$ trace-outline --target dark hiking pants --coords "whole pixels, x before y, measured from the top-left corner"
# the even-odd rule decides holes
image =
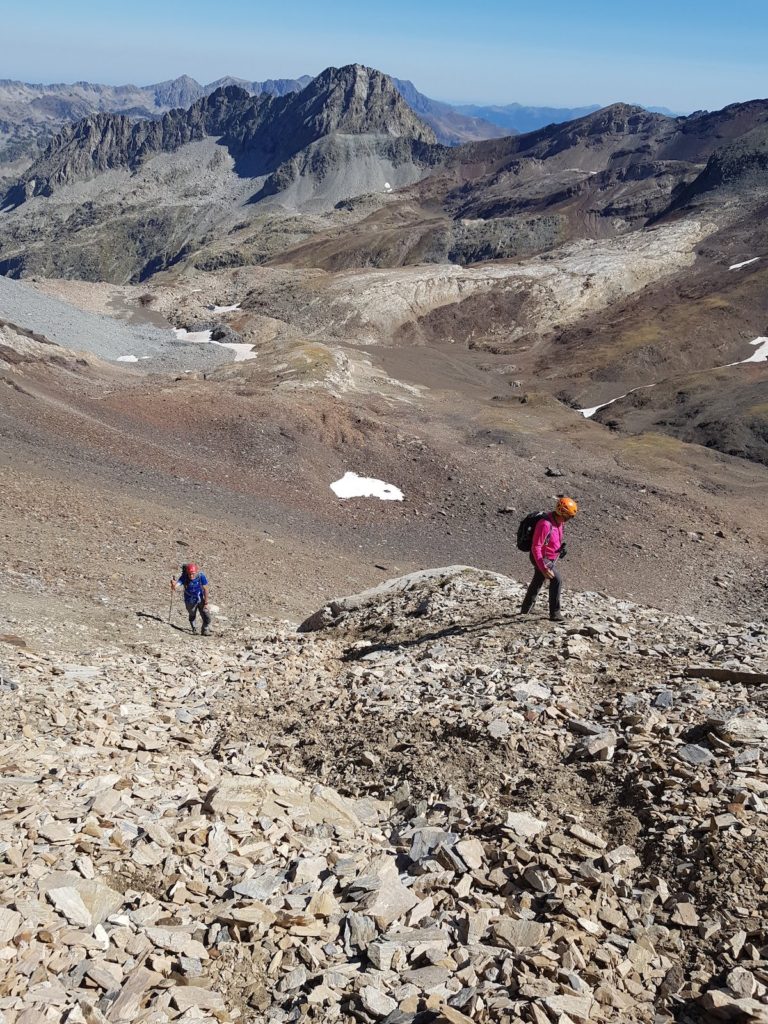
[[[560,613],[560,598],[562,582],[561,577],[553,563],[547,567],[554,573],[554,577],[550,580],[540,571],[531,557],[531,561],[534,566],[534,575],[526,594],[521,609],[522,614],[530,612],[545,581],[549,583],[549,612],[550,616]]]
[[[209,628],[211,621],[211,616],[201,600],[200,602],[186,604],[190,625],[194,626],[198,611],[202,619],[204,629]]]

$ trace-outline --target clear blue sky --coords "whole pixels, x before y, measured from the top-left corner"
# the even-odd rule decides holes
[[[227,74],[250,79],[316,74],[326,66],[360,62],[412,81],[429,96],[454,101],[567,105],[628,101],[667,106],[677,110],[714,109],[731,102],[768,95],[768,5],[765,0],[563,0],[534,3],[511,0],[379,0],[290,0],[284,3],[258,0],[123,0],[119,4],[108,0],[38,0],[24,4],[14,0],[0,0],[0,77],[42,82],[85,80],[102,82],[146,84],[187,73],[205,83]]]

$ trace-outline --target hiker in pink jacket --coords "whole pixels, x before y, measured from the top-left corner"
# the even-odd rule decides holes
[[[521,615],[530,612],[545,581],[549,580],[549,613],[551,621],[563,621],[560,608],[561,578],[555,567],[563,547],[563,532],[565,522],[575,516],[579,510],[577,504],[572,498],[563,496],[559,498],[554,511],[540,519],[535,526],[532,539],[530,557],[535,571],[521,607]]]

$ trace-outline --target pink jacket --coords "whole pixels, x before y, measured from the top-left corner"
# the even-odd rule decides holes
[[[537,568],[542,572],[556,561],[563,542],[563,525],[558,525],[554,519],[554,514],[550,513],[536,524],[533,534],[531,550],[532,557]]]

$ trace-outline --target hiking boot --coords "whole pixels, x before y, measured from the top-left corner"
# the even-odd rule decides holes
[[[190,630],[192,634],[197,634],[197,628],[194,624],[190,624]]]
[[[557,622],[561,622],[565,621],[565,616],[559,612],[550,615],[550,621]]]
[[[210,634],[209,630],[207,627],[203,627],[201,631],[201,635],[204,636],[209,636]]]

